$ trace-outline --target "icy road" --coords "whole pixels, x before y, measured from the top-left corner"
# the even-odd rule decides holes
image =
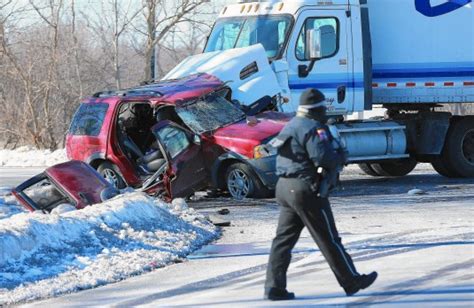
[[[425,306],[430,307],[474,306],[474,180],[452,180],[440,177],[430,167],[422,166],[409,176],[399,179],[373,178],[360,174],[354,166],[344,173],[343,182],[344,190],[337,192],[332,199],[333,208],[340,233],[360,272],[379,271],[379,277],[374,286],[350,298],[345,296],[307,232],[304,233],[294,251],[292,264],[289,270],[288,289],[296,293],[296,301],[275,303],[262,300],[264,278],[270,243],[274,233],[279,208],[273,200],[236,202],[225,199],[201,200],[189,204],[205,214],[216,214],[217,209],[228,208],[231,214],[220,217],[232,220],[232,225],[223,229],[223,235],[219,240],[188,257],[187,261],[119,282],[98,288],[30,304],[43,307],[108,305],[115,306],[233,306],[237,307],[280,306],[357,305]],[[414,188],[420,189],[423,194],[417,195],[407,194]]]

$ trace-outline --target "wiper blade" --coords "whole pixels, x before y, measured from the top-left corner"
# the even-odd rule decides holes
[[[209,92],[204,94],[197,98],[197,100],[201,100],[207,97],[225,89],[226,89],[228,84],[232,82],[230,79],[229,81],[223,82],[223,84],[217,88]]]

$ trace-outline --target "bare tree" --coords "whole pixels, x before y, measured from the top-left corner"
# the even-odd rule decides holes
[[[144,0],[144,11],[143,11],[146,22],[146,31],[144,31],[137,29],[140,33],[144,34],[146,38],[146,42],[144,48],[144,53],[145,67],[144,76],[145,80],[151,80],[153,75],[152,72],[152,59],[154,56],[155,47],[163,43],[168,34],[180,24],[185,22],[192,23],[197,23],[200,21],[195,17],[201,13],[197,10],[210,0],[180,0],[176,1],[158,0]]]
[[[76,76],[78,80],[79,90],[78,96],[82,98],[84,94],[82,76],[80,72],[79,46],[78,38],[76,28],[77,23],[76,22],[76,15],[75,0],[71,0],[71,36],[73,40],[74,65]]]
[[[166,40],[166,41],[156,46],[156,54],[158,55],[156,62],[157,77],[165,75],[170,70],[173,68],[185,58],[190,55],[193,55],[201,52],[205,41],[208,26],[199,27],[195,27],[190,24],[188,28],[182,29],[174,29],[170,31]]]
[[[60,59],[61,29],[62,25],[61,18],[64,11],[64,0],[52,0],[46,5],[39,1],[29,0],[28,9],[15,10],[15,17],[27,17],[31,19],[37,17],[37,21],[33,25],[23,26],[9,26],[8,39],[5,31],[6,19],[2,18],[0,24],[0,49],[2,56],[2,63],[4,67],[2,78],[2,97],[0,101],[5,108],[1,118],[0,133],[7,134],[9,141],[13,138],[18,142],[34,145],[39,148],[45,147],[54,149],[59,146],[62,140],[60,130],[64,131],[64,121],[59,120],[61,113],[64,113],[63,105],[58,97],[59,83],[61,79],[59,69]]]
[[[49,55],[49,61],[46,79],[41,88],[36,91],[42,91],[41,105],[43,113],[44,125],[41,130],[40,135],[45,131],[49,139],[46,145],[50,148],[57,148],[58,142],[52,129],[52,120],[57,120],[56,111],[51,106],[50,99],[53,86],[54,87],[58,62],[59,30],[61,13],[63,9],[63,0],[58,0],[57,1],[50,0],[49,5],[45,9],[47,16],[39,6],[35,4],[34,0],[30,0],[30,3],[33,7],[35,11],[43,20],[48,25],[50,46]]]
[[[12,78],[8,81],[17,81],[22,85],[25,96],[25,102],[27,107],[25,111],[30,115],[34,117],[31,122],[31,126],[26,127],[26,132],[30,134],[33,140],[32,141],[34,145],[39,146],[41,142],[39,135],[39,122],[35,115],[35,109],[33,103],[34,98],[33,91],[27,68],[23,66],[15,55],[12,49],[12,44],[7,40],[5,27],[9,17],[17,13],[15,10],[11,10],[6,16],[2,15],[0,30],[0,35],[1,41],[0,43],[2,59],[5,66],[4,70],[7,76]],[[14,126],[10,126],[11,122],[9,121],[1,129],[2,133],[7,133],[11,135],[15,135],[19,138],[22,137],[19,132],[14,129]],[[4,105],[8,105],[6,97],[4,99]],[[6,110],[11,112],[11,114],[15,114],[14,110]],[[3,7],[2,11],[9,3],[6,3]],[[8,97],[8,92],[3,95]],[[4,61],[8,61],[8,67],[6,64]],[[13,119],[9,116],[9,120]]]
[[[142,81],[145,68],[150,75],[150,62],[155,46],[159,51],[159,75],[163,74],[186,56],[200,51],[212,20],[207,15],[210,11],[203,0],[179,0],[175,2],[170,0],[94,0],[92,7],[84,6],[85,1],[71,0],[0,0],[0,111],[0,142],[9,146],[30,145],[40,148],[61,148],[71,118],[82,98],[100,90],[133,86]]]
[[[90,24],[92,28],[103,44],[104,51],[111,50],[111,52],[106,52],[110,55],[110,60],[113,66],[115,77],[116,88],[121,90],[122,86],[121,69],[120,65],[121,61],[120,57],[121,50],[120,45],[122,36],[129,28],[133,20],[142,12],[143,8],[142,6],[135,7],[136,1],[128,1],[125,6],[121,6],[125,1],[117,0],[105,0],[101,2],[101,10],[97,12],[96,18],[92,19],[87,18],[87,14],[82,13],[85,18]]]

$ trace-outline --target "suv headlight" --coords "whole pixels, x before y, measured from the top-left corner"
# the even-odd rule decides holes
[[[270,144],[271,142],[268,143],[259,145],[255,147],[254,148],[254,159],[258,159],[267,157],[272,156],[277,154],[277,150]]]

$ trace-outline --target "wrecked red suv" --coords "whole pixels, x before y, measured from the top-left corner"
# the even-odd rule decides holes
[[[249,120],[248,114],[252,107],[247,107],[246,113],[236,103],[230,101],[230,89],[218,79],[206,74],[198,74],[181,79],[155,83],[120,92],[101,92],[86,100],[80,105],[72,121],[66,140],[66,149],[69,158],[86,162],[96,169],[100,174],[117,188],[128,186],[140,188],[150,194],[170,198],[190,196],[196,191],[206,188],[226,190],[236,199],[267,196],[274,188],[277,178],[275,174],[275,155],[268,142],[277,135],[289,119],[288,115],[270,111],[260,112]]]

